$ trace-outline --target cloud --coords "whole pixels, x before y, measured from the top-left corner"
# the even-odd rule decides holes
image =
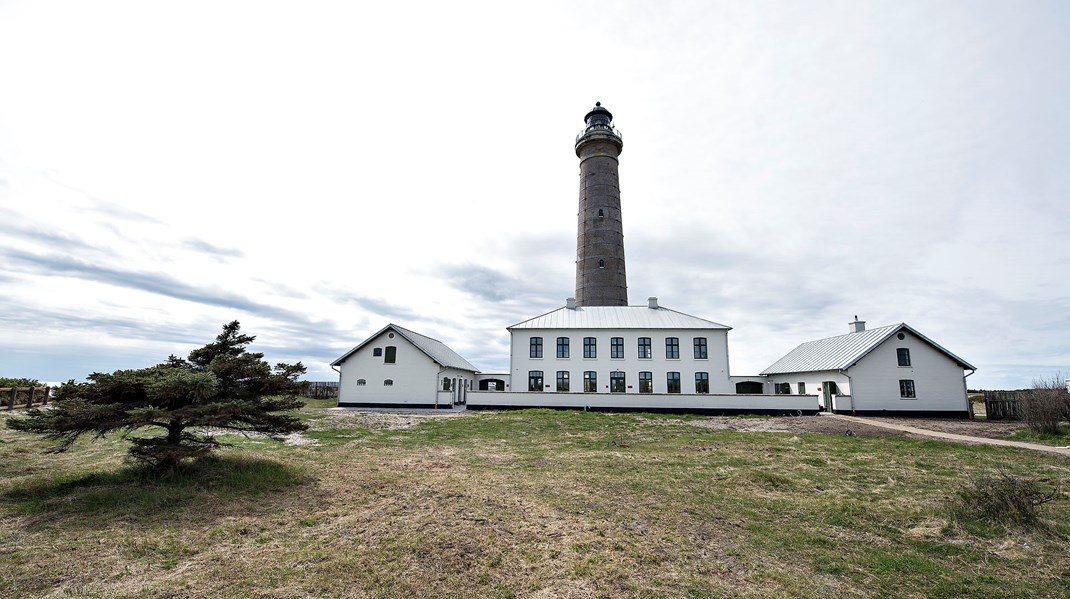
[[[218,260],[223,261],[227,258],[239,258],[244,257],[244,252],[238,249],[221,247],[209,243],[202,240],[189,238],[182,241],[182,246],[200,253],[206,254]]]
[[[62,256],[41,256],[15,250],[0,248],[0,252],[14,262],[22,264],[41,274],[51,276],[69,276],[92,281],[101,282],[124,288],[139,290],[200,304],[239,310],[274,319],[296,322],[309,322],[308,317],[303,314],[252,301],[240,295],[201,288],[161,274],[112,269],[82,262]]]

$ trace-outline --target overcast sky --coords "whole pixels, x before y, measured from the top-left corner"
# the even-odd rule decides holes
[[[1070,2],[994,1],[469,2],[0,1],[0,375],[60,381],[94,372],[148,366],[211,341],[225,323],[237,319],[271,361],[304,361],[313,380],[336,379],[328,363],[391,321],[443,341],[486,372],[508,370],[508,326],[559,307],[573,294],[578,174],[573,142],[595,100],[612,111],[625,140],[620,169],[630,303],[658,295],[662,305],[734,327],[729,336],[732,374],[756,374],[801,342],[845,333],[854,314],[873,327],[904,321],[974,365],[970,388],[1017,388],[1060,371],[1070,377]]]

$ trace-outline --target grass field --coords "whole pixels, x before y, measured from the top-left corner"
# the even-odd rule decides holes
[[[912,440],[712,430],[693,426],[694,417],[525,411],[422,420],[400,429],[367,418],[329,416],[315,401],[301,412],[312,427],[303,446],[233,436],[234,447],[188,470],[162,478],[125,464],[122,441],[81,442],[67,454],[43,456],[44,442],[0,426],[0,597],[692,597],[727,596],[1070,597],[1070,505],[1065,492],[1070,460],[1019,450]],[[971,477],[1001,469],[1064,486],[1062,498],[1045,506],[1041,525],[1025,528],[947,518],[946,501]]]

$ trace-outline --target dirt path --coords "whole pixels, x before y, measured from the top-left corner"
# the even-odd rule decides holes
[[[890,422],[837,414],[831,414],[823,416],[861,425],[881,427],[887,429],[896,430],[918,435],[967,443],[984,444],[1015,447],[1044,452],[1070,457],[1070,446],[1060,447],[1002,439],[980,437],[919,428]]]

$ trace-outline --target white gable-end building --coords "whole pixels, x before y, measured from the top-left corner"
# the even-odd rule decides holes
[[[837,412],[864,415],[966,417],[970,415],[964,371],[976,371],[973,366],[904,323],[866,330],[863,322],[856,319],[849,334],[803,343],[762,372],[769,380],[775,394],[818,394],[824,409]]]
[[[441,342],[393,324],[390,324],[330,364],[340,373],[338,406],[421,407],[451,408],[456,404],[464,403],[466,394],[476,380],[477,369],[461,356]]]

